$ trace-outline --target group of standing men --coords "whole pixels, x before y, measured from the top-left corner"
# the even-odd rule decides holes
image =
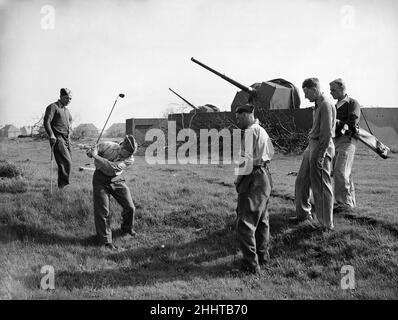
[[[333,212],[356,207],[354,186],[351,173],[356,146],[356,140],[353,136],[359,130],[360,104],[346,94],[346,85],[342,79],[336,79],[330,83],[330,93],[337,102],[335,107],[321,91],[319,80],[315,78],[307,78],[302,85],[305,96],[310,102],[314,102],[312,127],[309,133],[309,144],[304,152],[302,161],[295,184],[295,199],[296,215],[294,219],[309,224],[313,229],[334,230]],[[272,187],[272,179],[268,166],[273,154],[272,144],[266,131],[260,126],[254,116],[254,107],[249,104],[236,108],[236,115],[239,127],[253,136],[253,145],[251,154],[247,154],[242,148],[242,156],[252,162],[254,168],[250,173],[243,176],[238,176],[235,183],[238,194],[237,219],[237,238],[244,258],[240,263],[239,268],[252,273],[258,273],[269,258],[269,217],[267,209]],[[334,179],[334,189],[332,181],[332,175]],[[247,146],[242,139],[242,145]]]
[[[360,104],[346,94],[346,86],[342,79],[336,79],[330,83],[330,93],[338,103],[334,106],[321,91],[319,80],[315,78],[308,78],[303,82],[302,87],[306,98],[315,104],[313,111],[313,124],[309,134],[309,144],[305,151],[295,185],[296,220],[307,221],[314,228],[333,230],[333,211],[356,207],[354,186],[351,174],[357,140],[351,136],[357,132],[360,114]],[[238,242],[243,255],[243,259],[240,268],[255,274],[269,259],[269,242],[270,234],[268,208],[272,187],[272,179],[269,165],[274,153],[273,145],[267,133],[255,117],[253,104],[248,103],[237,108],[235,112],[238,126],[245,132],[242,143],[242,157],[250,162],[250,171],[237,176],[235,184],[238,195],[236,229]],[[123,234],[136,236],[133,228],[135,208],[129,190],[122,175],[123,170],[129,167],[134,161],[134,154],[138,148],[133,135],[127,135],[121,143],[103,142],[88,151],[87,155],[94,160],[96,168],[93,178],[94,216],[97,235],[101,243],[111,250],[120,250],[113,244],[110,223],[109,198],[111,194],[123,208],[121,229]],[[70,103],[72,97],[70,89],[62,88],[60,92],[60,99],[46,108],[44,123],[58,167],[58,187],[62,188],[69,184],[71,165],[70,130],[72,118],[66,106]],[[251,137],[249,149],[245,140],[249,133]],[[332,183],[332,171],[334,180],[334,191]],[[313,203],[309,202],[313,194]]]
[[[309,133],[309,144],[303,155],[303,159],[297,177],[295,187],[295,200],[297,220],[306,220],[313,228],[322,227],[330,230],[334,229],[333,218],[333,212],[356,207],[354,183],[351,174],[357,141],[353,136],[359,131],[360,105],[356,100],[349,97],[346,93],[346,86],[342,79],[336,79],[330,83],[330,93],[337,102],[335,106],[321,93],[319,81],[316,77],[304,80],[303,87],[306,98],[315,103],[313,114],[313,125]],[[313,206],[310,202],[311,191],[313,195]],[[311,212],[314,206],[315,215]],[[334,189],[332,182],[332,175],[334,182]]]

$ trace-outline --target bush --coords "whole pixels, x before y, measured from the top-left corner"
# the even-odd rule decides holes
[[[4,160],[0,160],[0,177],[11,178],[22,176],[22,170],[13,164],[9,162]]]

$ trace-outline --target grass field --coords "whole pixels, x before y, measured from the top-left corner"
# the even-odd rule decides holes
[[[0,298],[5,299],[398,299],[398,157],[385,160],[363,148],[358,150],[354,165],[358,207],[354,212],[335,215],[336,231],[321,233],[316,231],[312,232],[289,221],[288,216],[294,213],[293,194],[295,177],[287,173],[299,170],[301,156],[277,155],[271,165],[274,183],[274,189],[270,203],[271,247],[271,263],[259,276],[230,273],[231,265],[241,256],[237,250],[233,228],[237,196],[233,186],[233,165],[147,165],[142,157],[137,157],[135,165],[125,174],[137,208],[136,229],[139,234],[133,241],[118,236],[121,210],[115,201],[111,202],[115,243],[126,248],[126,253],[111,253],[93,244],[94,226],[92,203],[91,171],[77,171],[80,166],[91,162],[81,150],[73,150],[72,184],[62,193],[56,192],[50,196],[50,158],[48,142],[20,139],[0,142],[0,160],[8,160],[21,169],[23,176],[15,179],[3,178],[0,183]],[[55,269],[55,290],[40,289],[41,267],[49,264]],[[355,290],[342,290],[340,284],[343,275],[339,272],[343,265],[352,265],[355,271]]]

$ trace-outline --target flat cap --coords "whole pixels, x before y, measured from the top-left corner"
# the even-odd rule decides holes
[[[61,88],[60,90],[60,94],[61,98],[63,96],[69,96],[70,98],[71,94],[72,94],[70,89],[66,88]]]
[[[236,113],[240,113],[244,112],[251,113],[254,111],[254,106],[253,104],[247,103],[248,104],[241,105],[237,107],[235,111]]]
[[[126,135],[122,143],[123,148],[128,151],[132,153],[133,155],[136,151],[138,146],[136,141],[133,135],[129,134],[130,135]]]

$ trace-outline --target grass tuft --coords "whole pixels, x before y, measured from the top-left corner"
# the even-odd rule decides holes
[[[27,192],[28,188],[28,184],[25,179],[21,178],[0,178],[0,193],[13,193],[11,194],[19,193],[23,193]]]

